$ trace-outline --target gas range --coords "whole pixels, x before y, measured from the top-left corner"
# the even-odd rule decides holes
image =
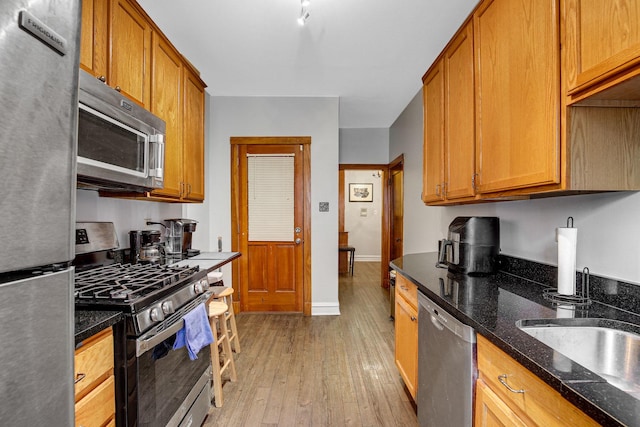
[[[127,325],[127,333],[138,336],[153,327],[163,322],[177,310],[206,292],[209,288],[206,271],[202,271],[197,267],[182,267],[153,264],[125,264],[117,263],[77,272],[75,276],[75,299],[77,308],[121,311],[132,320]]]
[[[181,426],[190,423],[201,426],[210,405],[211,367],[209,346],[202,349],[195,360],[191,360],[185,348],[173,349],[177,334],[184,327],[184,317],[207,301],[210,296],[207,271],[195,266],[180,266],[152,263],[124,263],[127,258],[119,248],[113,223],[76,223],[75,292],[76,308],[86,310],[110,310],[122,312],[124,321],[114,325],[114,359],[116,414],[116,426],[123,427]],[[176,262],[167,258],[166,262]]]

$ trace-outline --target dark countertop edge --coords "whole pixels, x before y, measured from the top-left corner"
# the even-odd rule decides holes
[[[390,262],[390,266],[408,279],[417,286],[419,290],[457,319],[462,322],[474,328],[477,332],[506,353],[556,391],[564,398],[597,422],[604,425],[624,427],[628,425],[621,421],[615,416],[596,404],[585,395],[589,393],[591,389],[605,388],[607,393],[611,392],[619,395],[618,397],[624,399],[634,399],[606,383],[589,382],[583,383],[568,383],[559,378],[538,362],[527,356],[524,350],[515,345],[510,344],[507,339],[492,331],[465,313],[456,308],[449,302],[428,288],[413,276],[411,271],[407,271],[398,261],[402,262],[403,256]],[[546,287],[541,283],[517,276],[513,276],[541,289]],[[421,254],[409,254],[413,256],[425,256],[425,262],[429,256],[437,258],[437,253],[425,253]],[[501,273],[508,276],[510,273]],[[541,342],[539,345],[544,346]]]
[[[75,310],[75,343],[76,347],[85,340],[107,328],[112,326],[118,322],[123,318],[123,313],[119,311],[103,311],[81,310]]]

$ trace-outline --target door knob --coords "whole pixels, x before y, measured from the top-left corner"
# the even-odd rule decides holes
[[[296,238],[294,242],[295,242],[296,245],[299,245],[301,243],[301,239],[300,238]]]

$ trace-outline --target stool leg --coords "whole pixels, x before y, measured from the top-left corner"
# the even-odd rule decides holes
[[[213,374],[214,406],[218,407],[222,407],[223,403],[222,388],[222,383],[220,361],[218,346],[219,346],[218,341],[219,339],[217,331],[217,324],[221,322],[219,316],[212,316],[210,319],[211,328],[214,340],[214,342],[210,345],[211,353],[211,359]]]
[[[223,319],[220,323],[221,333],[220,333],[224,355],[225,363],[225,369],[227,366],[231,369],[229,376],[231,381],[234,382],[237,380],[237,375],[229,338],[229,332],[227,328],[226,320]]]
[[[354,271],[354,263],[355,251],[350,251],[350,260],[351,274],[353,277]]]
[[[238,354],[241,352],[237,327],[235,319],[235,315],[233,305],[233,296],[229,294],[227,304],[229,308],[228,313],[226,316],[230,323],[230,343],[233,350]]]

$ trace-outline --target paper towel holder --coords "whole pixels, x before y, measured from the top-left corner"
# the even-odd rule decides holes
[[[547,288],[543,290],[543,297],[556,305],[562,304],[564,308],[569,308],[574,309],[588,306],[593,302],[590,298],[590,273],[588,267],[584,267],[582,273],[581,290],[579,294],[569,295],[565,295],[557,293],[557,288]],[[572,223],[573,218],[569,217]],[[569,227],[569,218],[567,224]]]

